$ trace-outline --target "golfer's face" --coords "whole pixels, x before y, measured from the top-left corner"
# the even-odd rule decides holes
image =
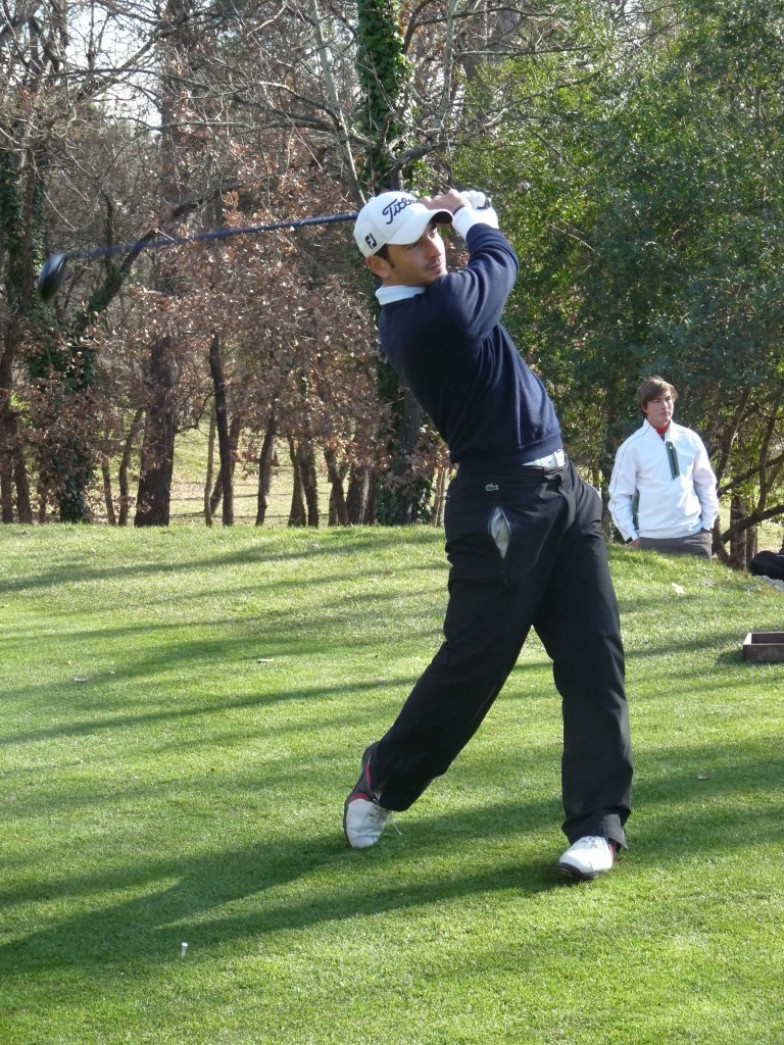
[[[423,236],[414,243],[407,245],[389,245],[387,249],[391,276],[385,282],[389,285],[396,285],[422,287],[427,286],[446,274],[445,248],[444,241],[432,221]]]
[[[667,395],[648,401],[644,408],[647,419],[652,426],[662,429],[666,428],[669,424],[673,415],[674,409],[674,403],[671,395]]]

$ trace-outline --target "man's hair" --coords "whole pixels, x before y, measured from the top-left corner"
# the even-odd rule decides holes
[[[383,244],[372,256],[379,257],[388,262],[389,260],[389,255],[388,244]]]
[[[669,395],[674,402],[678,395],[675,387],[659,376],[652,376],[641,383],[637,390],[636,397],[639,408],[644,412],[644,408],[649,401]]]

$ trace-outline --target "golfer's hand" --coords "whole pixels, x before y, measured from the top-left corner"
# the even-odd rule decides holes
[[[432,198],[426,197],[421,200],[424,205],[430,209],[439,210],[448,210],[453,214],[463,207],[471,204],[467,197],[452,187],[445,193]]]
[[[632,549],[639,550],[640,546],[639,537],[630,542],[627,542],[626,547]]]

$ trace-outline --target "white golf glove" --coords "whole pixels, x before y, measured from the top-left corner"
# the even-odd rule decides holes
[[[499,222],[496,212],[493,207],[489,196],[484,192],[480,190],[468,189],[470,190],[461,190],[461,193],[468,201],[473,213],[473,223],[481,223],[489,225],[495,229],[499,229]]]
[[[491,201],[488,195],[480,190],[471,189],[460,192],[469,202],[472,207],[476,210],[488,209],[492,207]]]

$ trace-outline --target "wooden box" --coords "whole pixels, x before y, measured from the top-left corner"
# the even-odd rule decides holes
[[[750,632],[746,636],[743,646],[743,659],[748,661],[766,663],[784,662],[784,632]]]

